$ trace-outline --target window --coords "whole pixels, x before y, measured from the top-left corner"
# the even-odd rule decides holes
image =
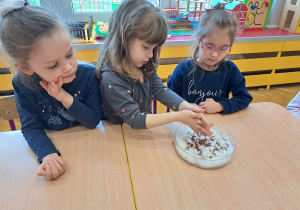
[[[40,0],[29,0],[27,1],[31,4],[29,5],[37,6],[41,6],[41,4]]]
[[[28,0],[33,5],[41,5],[44,7],[54,10],[67,21],[80,22],[88,22],[91,14],[94,20],[100,20],[106,22],[109,18],[111,14],[118,6],[123,0]],[[176,1],[172,0],[148,0],[156,6],[163,8],[170,7],[173,1],[176,3]]]
[[[73,13],[78,13],[89,12],[93,13],[109,12],[113,12],[116,8],[117,10],[118,6],[122,3],[122,0],[71,0],[72,8]],[[159,1],[157,0],[149,0],[151,3],[158,7],[159,7]]]
[[[117,1],[119,0],[71,0],[72,8],[73,13],[77,13],[88,12],[92,13],[101,12],[111,12],[113,11],[120,5],[122,1],[121,0]]]
[[[118,6],[122,3],[122,0],[71,0],[72,8],[73,13],[92,12],[90,13],[103,12],[113,12],[116,8],[117,10]],[[159,1],[157,0],[148,0],[156,6],[159,7]]]

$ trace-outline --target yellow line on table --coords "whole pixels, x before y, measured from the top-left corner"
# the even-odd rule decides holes
[[[131,185],[133,196],[135,208],[137,210],[136,200],[135,197],[134,189],[132,179],[130,167],[128,155],[127,150],[125,138],[124,132],[123,125],[121,126],[122,132],[123,140],[125,151],[127,161],[129,173]]]

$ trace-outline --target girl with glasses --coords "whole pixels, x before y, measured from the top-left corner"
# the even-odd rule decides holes
[[[197,45],[192,59],[179,63],[168,82],[168,87],[181,96],[189,102],[199,104],[202,109],[207,113],[234,113],[247,107],[252,100],[252,96],[247,92],[245,84],[245,79],[236,65],[232,62],[224,58],[230,51],[236,35],[238,26],[236,18],[225,10],[223,4],[218,4],[206,12],[200,20],[199,27],[196,37],[197,41]],[[229,92],[232,92],[232,98],[229,99]]]

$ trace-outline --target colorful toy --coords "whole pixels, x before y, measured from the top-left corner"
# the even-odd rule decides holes
[[[194,34],[194,31],[190,29],[188,23],[191,22],[194,29],[195,30],[197,30],[198,26],[198,22],[200,19],[202,13],[204,13],[203,8],[203,3],[206,3],[210,1],[204,0],[176,0],[177,2],[177,7],[175,8],[164,8],[163,10],[166,14],[166,19],[168,26],[169,30],[169,34],[176,35],[190,35]],[[182,3],[187,4],[184,7]],[[190,3],[194,3],[193,7],[191,6],[192,4]]]
[[[279,23],[279,28],[282,29],[287,29],[289,32],[294,33],[300,33],[300,2],[299,0],[297,1],[286,1],[283,9]],[[293,17],[289,17],[289,13],[294,13]],[[288,27],[288,28],[285,27],[289,26]]]
[[[95,32],[95,37],[98,38],[106,38],[108,33],[108,23],[106,22],[99,21],[96,23]]]
[[[246,14],[248,9],[246,5],[239,1],[235,1],[229,0],[230,1],[218,0],[213,0],[210,5],[213,6],[217,5],[219,3],[225,4],[225,9],[234,16],[235,16],[238,21],[238,25],[239,25],[238,31],[240,31],[244,30],[245,26],[246,17],[248,19],[252,17]]]
[[[272,5],[273,1],[274,0],[244,0],[244,4],[247,6],[248,10],[248,14],[247,18],[245,22],[245,26],[247,27],[247,30],[265,30],[268,20]],[[252,14],[251,15],[251,16],[248,15]]]

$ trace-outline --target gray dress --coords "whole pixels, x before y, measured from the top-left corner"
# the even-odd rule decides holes
[[[101,72],[100,88],[104,118],[109,120],[115,124],[122,124],[125,122],[135,129],[146,129],[145,122],[147,113],[152,113],[152,95],[160,102],[173,110],[177,111],[179,106],[184,100],[174,92],[166,87],[158,76],[156,71],[152,74],[150,78],[146,77],[145,76],[144,83],[139,81],[135,83],[134,79],[123,76],[113,70],[102,69]]]

